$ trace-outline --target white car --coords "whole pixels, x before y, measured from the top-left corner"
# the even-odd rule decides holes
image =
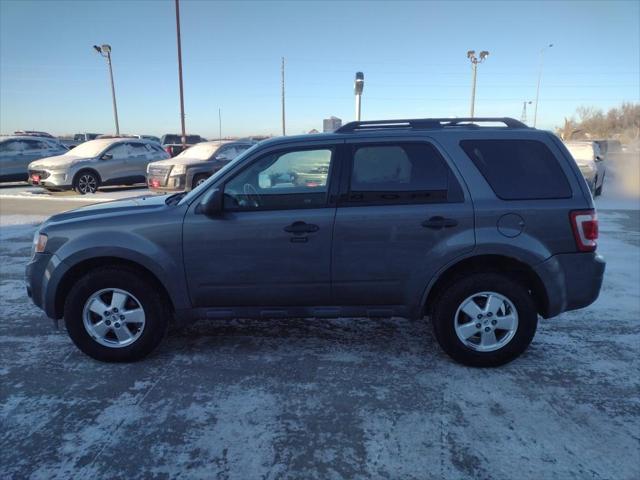
[[[602,193],[606,171],[605,156],[601,150],[598,143],[594,141],[570,141],[565,143],[566,146],[578,165],[594,196],[600,196]]]
[[[34,185],[38,185],[50,190],[60,190],[73,189],[81,194],[95,193],[100,186],[107,185],[129,185],[145,182],[147,165],[151,162],[169,158],[169,154],[162,149],[158,143],[151,141],[132,138],[115,138],[97,139],[85,142],[63,155],[55,156],[36,161],[29,164],[29,182]]]

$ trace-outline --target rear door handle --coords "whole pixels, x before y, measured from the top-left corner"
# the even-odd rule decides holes
[[[284,226],[284,231],[296,235],[301,235],[307,233],[313,233],[319,231],[319,226],[312,224],[308,224],[303,221],[297,221],[285,227]]]
[[[458,221],[454,219],[450,218],[446,218],[441,216],[433,216],[427,220],[423,221],[421,225],[426,228],[437,229],[449,228],[454,227],[458,225]]]

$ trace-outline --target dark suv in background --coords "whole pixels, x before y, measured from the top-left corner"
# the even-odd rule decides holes
[[[176,157],[151,163],[147,166],[147,183],[150,189],[161,191],[188,191],[202,183],[215,172],[256,143],[249,141],[240,141],[228,142],[212,141],[199,143],[181,152]]]
[[[176,156],[180,153],[185,149],[182,142],[182,136],[178,134],[166,134],[161,137],[160,142],[163,149],[172,157]],[[201,142],[205,141],[205,139],[198,135],[187,135],[185,139],[187,147],[194,145]]]
[[[497,366],[513,360],[525,350],[534,337],[539,316],[547,318],[592,304],[600,292],[605,263],[596,252],[598,224],[591,194],[573,158],[555,134],[530,128],[514,119],[424,119],[350,123],[330,134],[283,137],[264,141],[240,155],[191,192],[164,196],[142,197],[85,207],[49,218],[34,235],[34,253],[26,271],[29,296],[53,319],[64,318],[70,337],[83,352],[103,361],[132,361],[146,356],[159,344],[172,318],[392,317],[429,318],[440,346],[457,361],[474,366]]]

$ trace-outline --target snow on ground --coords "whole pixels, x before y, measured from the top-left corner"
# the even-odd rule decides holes
[[[531,348],[518,360],[500,369],[471,369],[453,363],[440,351],[426,322],[358,319],[206,322],[174,331],[152,358],[131,365],[112,365],[95,362],[79,352],[62,330],[56,331],[26,297],[22,278],[38,216],[0,218],[0,478],[221,478],[240,479],[261,478],[544,479],[640,479],[640,210],[620,200],[628,208],[600,209],[600,251],[608,261],[601,297],[590,307],[541,322]]]

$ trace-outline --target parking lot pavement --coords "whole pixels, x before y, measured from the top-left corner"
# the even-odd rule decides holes
[[[640,477],[640,328],[640,210],[601,210],[601,251],[609,260],[601,298],[591,307],[542,322],[531,347],[519,360],[498,369],[471,369],[454,364],[439,350],[426,321],[354,319],[209,322],[173,331],[157,353],[147,360],[129,365],[100,364],[77,351],[63,331],[57,331],[27,299],[22,279],[35,224],[41,215],[3,215],[0,219],[0,478],[303,478],[586,479],[635,479]]]
[[[10,183],[0,184],[0,202],[11,199],[18,200],[36,199],[41,200],[73,202],[86,203],[94,203],[115,200],[134,196],[164,194],[151,191],[144,185],[103,187],[94,194],[81,195],[71,190],[67,191],[51,192],[43,188],[30,185],[24,182],[16,182]]]

